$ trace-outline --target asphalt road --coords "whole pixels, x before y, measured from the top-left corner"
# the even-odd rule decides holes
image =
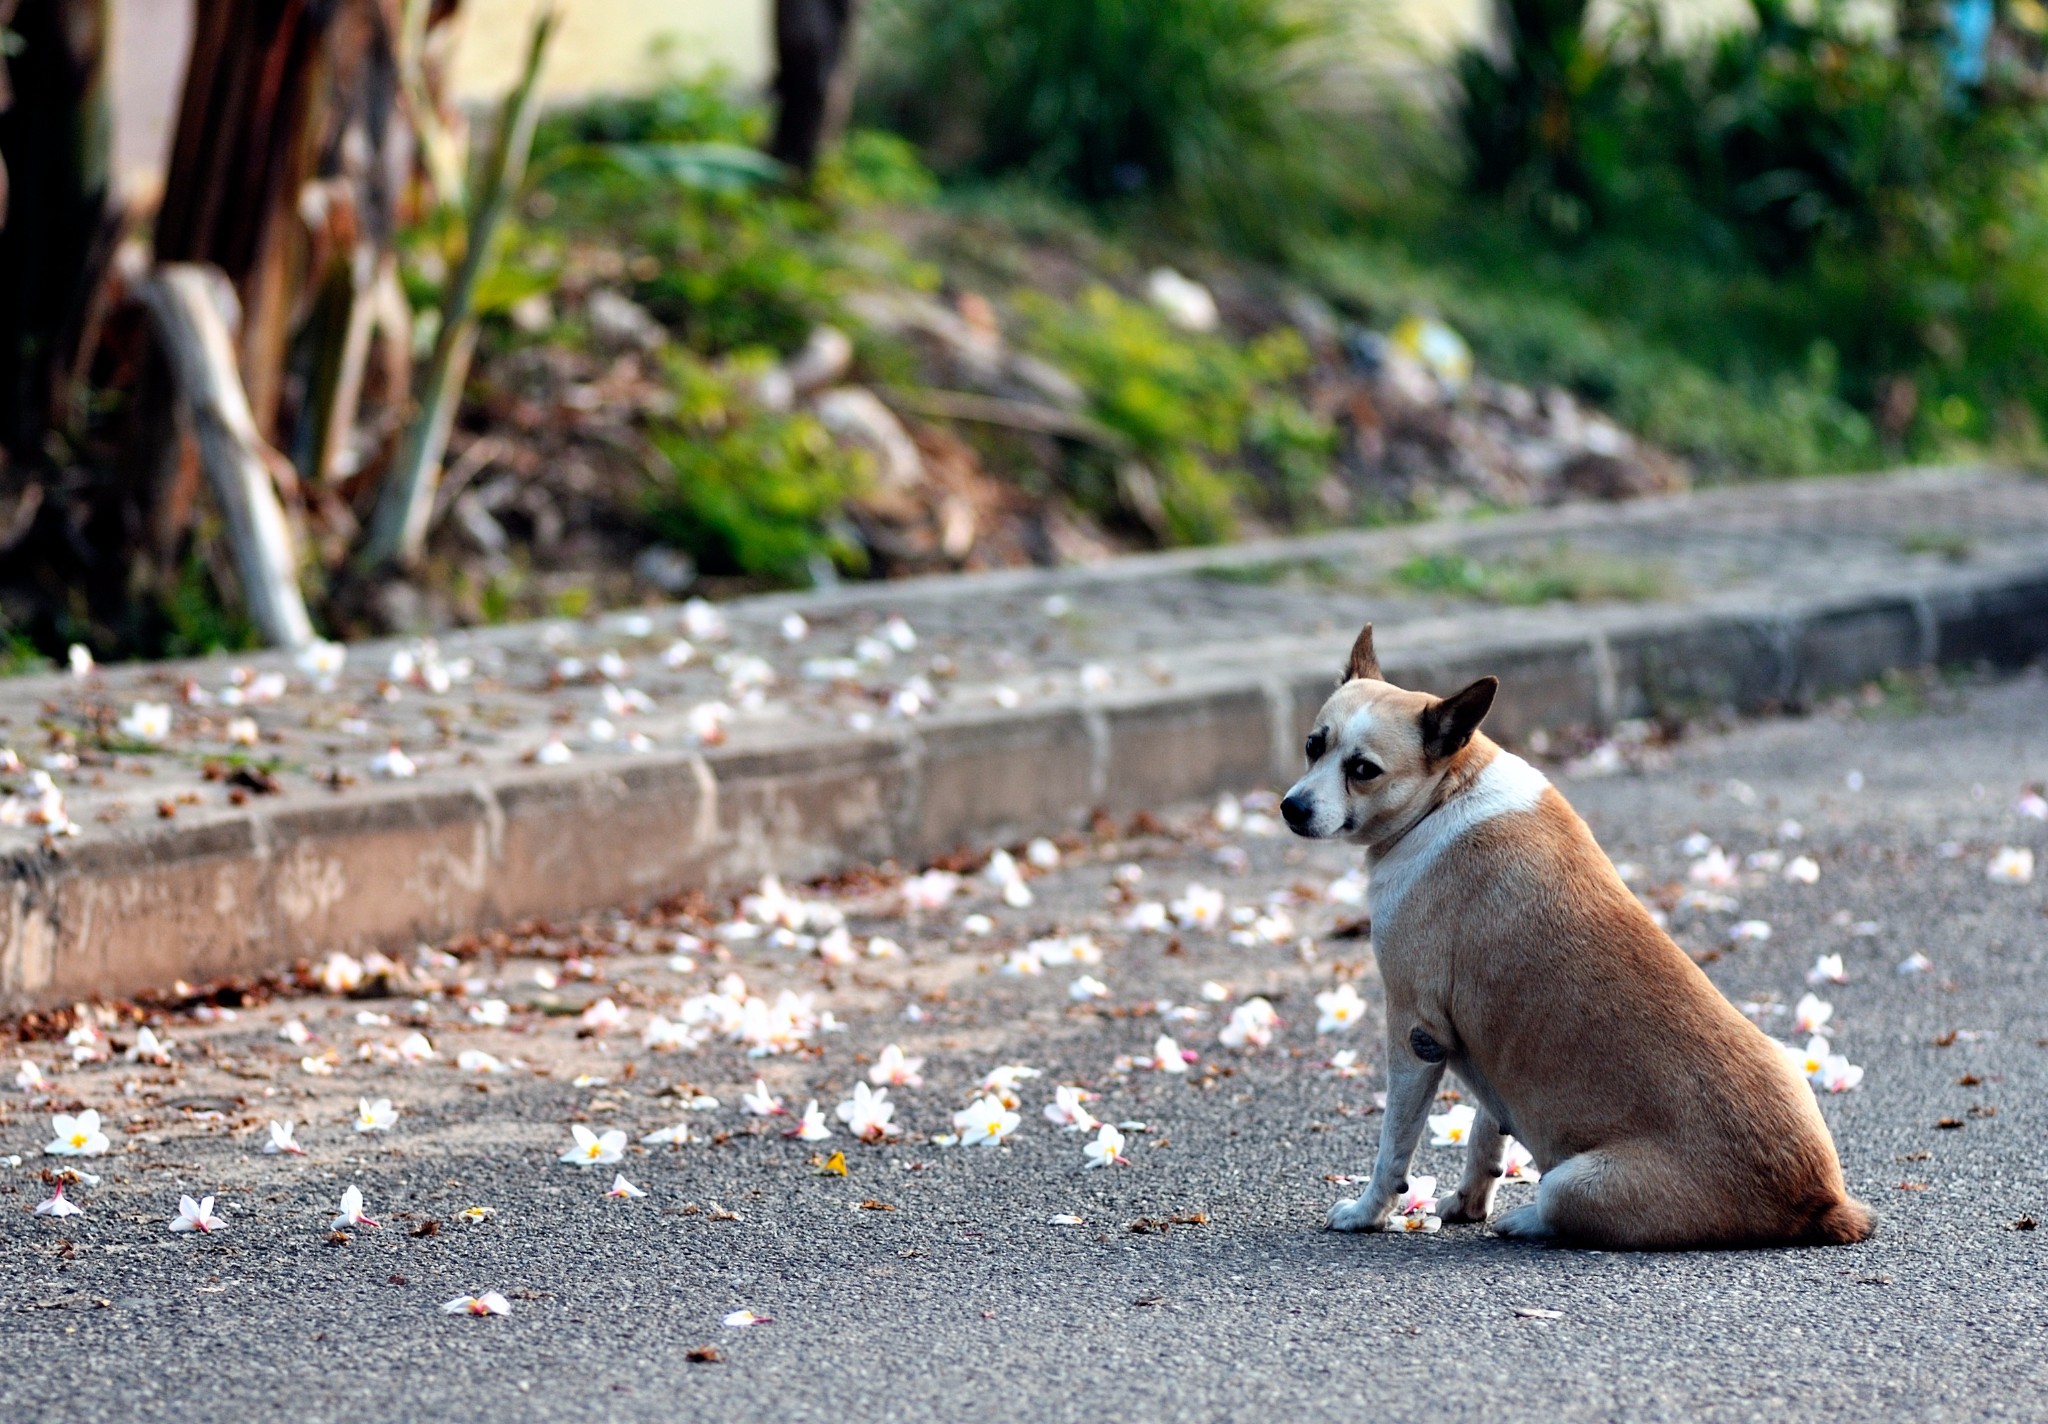
[[[732,1045],[652,1059],[629,1032],[610,1044],[572,1037],[575,1020],[534,1017],[523,1038],[476,1040],[550,1064],[478,1091],[451,1068],[343,1064],[334,1078],[305,1079],[274,1025],[293,1013],[342,1042],[359,1004],[285,1001],[213,1029],[173,1023],[180,1066],[119,1091],[127,1069],[80,1069],[54,1095],[108,1112],[116,1151],[84,1164],[106,1179],[64,1223],[34,1216],[49,1106],[12,1091],[0,1124],[0,1236],[0,1417],[364,1420],[773,1419],[2027,1419],[2048,1416],[2048,863],[2028,886],[1991,884],[1985,866],[2001,845],[2029,846],[2048,862],[2048,825],[2015,812],[2025,784],[2048,779],[2048,685],[2033,679],[1969,688],[1937,712],[1890,704],[1688,738],[1644,772],[1558,780],[1646,893],[1686,880],[1685,837],[1699,831],[1737,856],[1775,848],[1819,862],[1813,886],[1757,870],[1729,890],[1740,910],[1675,910],[1674,930],[1737,1002],[1793,1004],[1817,955],[1841,952],[1849,982],[1831,987],[1839,1049],[1868,1070],[1861,1088],[1823,1100],[1853,1190],[1881,1215],[1875,1240],[1839,1250],[1628,1256],[1513,1245],[1463,1227],[1434,1236],[1342,1237],[1318,1229],[1343,1173],[1364,1173],[1377,1135],[1372,1072],[1347,1081],[1321,1065],[1343,1045],[1376,1061],[1378,1024],[1319,1040],[1310,995],[1341,975],[1379,1005],[1361,942],[1328,937],[1344,907],[1302,902],[1293,913],[1320,941],[1314,964],[1293,948],[1113,933],[1105,896],[1114,865],[1142,860],[1140,894],[1169,896],[1202,879],[1240,902],[1342,872],[1347,853],[1259,835],[1196,833],[1074,853],[1023,911],[977,903],[891,929],[913,952],[844,972],[742,944],[731,963],[762,990],[806,986],[850,1025],[815,1057],[748,1060]],[[882,1043],[927,1055],[924,1086],[893,1089],[913,1141],[847,1149],[848,1176],[819,1175],[815,1151],[737,1113],[738,1090],[760,1069],[783,1095],[837,1102]],[[606,1200],[611,1171],[556,1164],[573,1116],[642,1133],[678,1116],[652,1091],[682,1076],[725,1100],[692,1120],[725,1141],[631,1152],[622,1168],[650,1197]],[[1019,1132],[999,1151],[930,1144],[980,1073],[1004,1060],[1036,1065]],[[1102,925],[1101,1006],[1071,1005],[1065,968],[1027,979],[987,972],[1002,946],[1093,918]],[[1081,1171],[1081,1142],[1039,1116],[1056,1081],[1099,1088],[1102,1117],[1145,1120],[1120,1169]],[[1286,1022],[1267,1051],[1231,1054],[1197,986],[1210,979],[1272,998]],[[1208,1009],[1206,1021],[1170,1025],[1201,1059],[1184,1078],[1114,1069],[1153,1043],[1158,998]],[[607,990],[657,1006],[676,993],[655,955],[603,960]],[[199,1238],[165,1230],[180,1190],[219,1194],[230,1229]],[[355,1137],[340,1118],[360,1090],[400,1102],[400,1125],[381,1139]],[[260,1157],[254,1127],[284,1105],[301,1117],[305,1158]],[[326,1221],[351,1180],[386,1224],[332,1245]],[[439,1302],[475,1286],[512,1296],[504,1318],[447,1317]],[[428,1031],[448,1056],[468,1042],[457,1009],[434,1006]],[[1768,920],[1770,939],[1729,947],[1731,924]],[[970,907],[998,921],[986,940],[953,930]],[[1419,1169],[1455,1178],[1453,1151],[1424,1147]],[[1131,1223],[1200,1213],[1205,1221],[1134,1233]],[[1235,876],[1212,862],[1231,843],[1251,858]],[[720,1324],[739,1307],[775,1318],[745,1330]],[[612,1085],[573,1085],[592,1063],[613,1065]],[[1895,972],[1916,951],[1932,972]]]

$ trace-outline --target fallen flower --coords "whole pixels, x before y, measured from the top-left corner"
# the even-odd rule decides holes
[[[787,1110],[781,1100],[769,1091],[763,1079],[757,1077],[753,1090],[744,1094],[742,1098],[743,1111],[749,1115],[767,1117],[787,1114]]]
[[[1007,1108],[999,1097],[989,1095],[977,1099],[964,1110],[954,1115],[954,1123],[960,1132],[961,1146],[998,1146],[1021,1125],[1021,1116]]]
[[[1436,1203],[1436,1177],[1429,1175],[1411,1175],[1406,1187],[1397,1198],[1394,1209],[1397,1214],[1404,1216],[1416,1214],[1429,1215]]]
[[[479,1316],[504,1315],[509,1314],[511,1307],[509,1301],[499,1292],[489,1291],[478,1294],[460,1296],[443,1304],[441,1310],[445,1313]]]
[[[1823,983],[1843,984],[1847,979],[1843,961],[1839,952],[1818,957],[1812,968],[1807,971],[1806,980],[1809,984],[1817,986]]]
[[[1765,942],[1771,938],[1772,928],[1768,922],[1760,920],[1744,920],[1730,927],[1729,935],[1730,941],[1736,944]]]
[[[609,997],[603,997],[587,1007],[578,1020],[582,1028],[601,1034],[626,1027],[629,1019],[629,1014],[623,1010]]]
[[[486,1074],[495,1074],[505,1071],[505,1064],[495,1056],[485,1051],[471,1048],[463,1050],[458,1056],[456,1064],[459,1071]]]
[[[774,1318],[770,1316],[759,1315],[749,1309],[739,1309],[725,1315],[721,1321],[724,1326],[732,1328],[743,1328],[772,1323]]]
[[[559,1155],[558,1161],[584,1166],[614,1164],[622,1159],[626,1143],[626,1135],[622,1130],[611,1129],[600,1136],[581,1124],[573,1124],[571,1128],[574,1145]]]
[[[118,721],[118,730],[125,736],[139,742],[156,743],[165,739],[171,731],[172,710],[169,704],[139,701],[134,703],[129,714]]]
[[[76,1115],[56,1114],[52,1116],[53,1140],[43,1148],[46,1155],[83,1156],[103,1155],[110,1150],[110,1141],[100,1126],[100,1117],[96,1110],[87,1109]]]
[[[1795,1006],[1794,1015],[1794,1030],[1811,1035],[1829,1033],[1827,1025],[1832,1016],[1834,1006],[1809,992],[1801,998]]]
[[[181,1196],[178,1215],[170,1222],[170,1230],[177,1233],[195,1232],[208,1233],[225,1227],[226,1223],[214,1213],[215,1197],[208,1196],[196,1201],[188,1195]]]
[[[790,1130],[786,1135],[805,1141],[819,1141],[830,1137],[832,1133],[817,1102],[814,1098],[809,1101],[796,1127]]]
[[[472,1205],[457,1213],[458,1218],[476,1224],[483,1222],[495,1215],[494,1209],[479,1205]]]
[[[294,1018],[284,1023],[278,1031],[278,1038],[297,1046],[304,1045],[311,1037],[310,1031],[301,1020]]]
[[[988,1072],[978,1085],[978,1093],[985,1095],[992,1094],[1002,1099],[1006,1105],[1013,1108],[1018,1106],[1018,1085],[1025,1080],[1041,1077],[1040,1071],[1020,1063],[1000,1065]]]
[[[901,1129],[892,1122],[895,1107],[887,1100],[888,1088],[871,1090],[867,1083],[855,1083],[852,1098],[838,1105],[834,1114],[862,1141],[877,1142],[899,1134]]]
[[[1338,1078],[1350,1078],[1358,1076],[1362,1071],[1358,1061],[1359,1056],[1356,1050],[1346,1049],[1333,1054],[1327,1065]]]
[[[2004,846],[2000,848],[1987,866],[1987,878],[1995,883],[2022,885],[2030,883],[2034,874],[2035,860],[2032,848]]]
[[[1172,1036],[1162,1034],[1156,1040],[1148,1065],[1158,1071],[1170,1074],[1185,1074],[1194,1055],[1183,1049]]]
[[[1113,1125],[1103,1122],[1099,1127],[1096,1139],[1083,1147],[1087,1168],[1107,1168],[1118,1164],[1129,1165],[1128,1160],[1121,1154],[1126,1141],[1122,1133]]]
[[[339,1213],[330,1224],[330,1230],[340,1231],[346,1228],[362,1226],[378,1228],[381,1224],[365,1214],[362,1194],[359,1188],[352,1184],[341,1195]]]
[[[691,1134],[687,1124],[679,1124],[663,1128],[640,1137],[641,1145],[658,1146],[666,1145],[677,1146],[685,1145],[696,1140]],[[575,1160],[566,1156],[563,1160]]]
[[[1260,995],[1241,1003],[1234,1011],[1229,1021],[1219,1033],[1219,1041],[1225,1046],[1241,1051],[1264,1048],[1270,1044],[1279,1017],[1270,1002]]]
[[[501,999],[489,998],[468,1007],[467,1016],[471,1022],[487,1027],[503,1027],[508,1023],[510,1015],[509,1003]]]
[[[1533,1154],[1517,1140],[1509,1137],[1504,1155],[1502,1181],[1534,1183],[1540,1180],[1540,1174],[1535,1165]]]
[[[1082,1105],[1094,1095],[1077,1086],[1062,1085],[1055,1088],[1055,1100],[1044,1107],[1044,1116],[1055,1125],[1074,1130],[1089,1131],[1098,1126],[1097,1119]]]
[[[83,1209],[65,1198],[62,1182],[55,1186],[52,1197],[38,1204],[34,1209],[34,1215],[61,1218],[83,1213]]]
[[[1782,878],[1791,883],[1810,885],[1817,883],[1820,876],[1820,868],[1814,859],[1805,855],[1798,855],[1785,865]]]
[[[1085,1225],[1084,1219],[1080,1216],[1068,1213],[1054,1216],[1048,1219],[1048,1224],[1057,1226],[1070,1225]]]
[[[1916,951],[1898,964],[1896,972],[1903,976],[1919,975],[1931,971],[1933,964],[1930,958],[1923,952]]]
[[[608,1198],[627,1199],[637,1199],[644,1198],[648,1195],[646,1191],[632,1184],[620,1174],[615,1174],[614,1181],[605,1194]]]
[[[160,1066],[168,1066],[171,1060],[169,1044],[158,1037],[150,1027],[144,1026],[139,1029],[136,1043],[125,1053],[128,1062],[146,1062]]]
[[[1110,992],[1109,987],[1103,981],[1090,975],[1083,975],[1070,983],[1068,992],[1071,999],[1080,1002],[1107,997]]]
[[[925,1061],[922,1057],[907,1058],[898,1044],[890,1043],[882,1051],[867,1076],[869,1083],[880,1086],[919,1086],[923,1081],[919,1071]]]
[[[415,1065],[436,1059],[440,1056],[425,1035],[415,1031],[400,1043],[397,1052],[402,1062]]]
[[[303,1149],[296,1143],[294,1135],[295,1125],[291,1119],[281,1121],[272,1120],[268,1127],[268,1140],[262,1150],[267,1155],[287,1154],[294,1155],[303,1155]]]
[[[372,1102],[366,1099],[359,1099],[358,1113],[353,1125],[357,1133],[387,1132],[395,1123],[399,1113],[388,1098],[381,1098]]]
[[[397,780],[413,778],[417,773],[417,764],[394,742],[371,760],[370,769],[372,775],[381,778]]]
[[[1222,925],[1226,917],[1226,901],[1222,892],[1198,883],[1190,883],[1184,890],[1182,897],[1172,902],[1171,911],[1173,918],[1181,927],[1191,929],[1215,929]]]
[[[1432,1136],[1431,1145],[1438,1146],[1464,1145],[1469,1138],[1477,1110],[1469,1104],[1457,1104],[1442,1114],[1430,1114],[1427,1120]]]
[[[27,1092],[37,1092],[47,1087],[47,1081],[39,1066],[32,1061],[23,1059],[13,1079],[14,1084],[17,1088]]]
[[[1315,1002],[1320,1014],[1317,1029],[1318,1034],[1350,1030],[1362,1018],[1366,1005],[1349,982],[1338,985],[1335,989],[1315,995]]]

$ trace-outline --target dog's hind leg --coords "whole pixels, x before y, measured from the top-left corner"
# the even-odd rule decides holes
[[[1444,1223],[1484,1222],[1490,1213],[1495,1190],[1503,1174],[1508,1137],[1506,1131],[1489,1111],[1481,1106],[1471,1127],[1462,1178],[1456,1190],[1438,1201],[1435,1211]]]
[[[1400,1192],[1405,1189],[1408,1170],[1444,1070],[1443,1061],[1420,1061],[1397,1051],[1390,1055],[1387,1101],[1373,1173],[1360,1197],[1340,1200],[1328,1215],[1329,1229],[1341,1231],[1382,1231]]]
[[[1577,1154],[1542,1175],[1535,1203],[1502,1214],[1490,1224],[1496,1235],[1522,1240],[1552,1240],[1585,1247],[1628,1250],[1678,1249],[1733,1239],[1739,1224],[1720,1219],[1686,1174],[1662,1153],[1640,1144],[1621,1144]]]

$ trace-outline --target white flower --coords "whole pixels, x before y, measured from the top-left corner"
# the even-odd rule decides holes
[[[900,1086],[913,1087],[921,1085],[923,1080],[919,1072],[925,1060],[921,1057],[907,1058],[898,1044],[890,1043],[884,1048],[867,1076],[870,1083],[880,1086]]]
[[[224,1228],[227,1223],[214,1214],[215,1197],[208,1196],[196,1201],[188,1195],[181,1195],[178,1215],[170,1222],[170,1230],[174,1232],[209,1232]]]
[[[869,938],[865,952],[869,958],[892,958],[901,957],[903,953],[902,947],[895,940],[885,936],[876,935]]]
[[[1239,1005],[1233,1012],[1229,1021],[1219,1033],[1219,1040],[1223,1045],[1240,1051],[1263,1048],[1270,1044],[1279,1017],[1269,1001],[1262,997],[1254,997]]]
[[[1226,915],[1226,901],[1222,892],[1198,883],[1189,883],[1180,898],[1172,902],[1171,911],[1174,919],[1182,928],[1212,930],[1222,926]]]
[[[559,736],[554,736],[541,745],[533,754],[533,759],[537,764],[550,766],[566,764],[573,759],[574,754]]]
[[[1051,870],[1058,867],[1062,858],[1059,848],[1053,841],[1045,837],[1038,837],[1029,842],[1026,848],[1026,861],[1034,867],[1041,870]]]
[[[1737,863],[1717,846],[1709,846],[1704,854],[1689,867],[1688,877],[1694,884],[1711,889],[1727,888],[1736,882],[1739,872]]]
[[[1736,944],[1765,942],[1771,938],[1772,928],[1768,922],[1760,920],[1744,920],[1730,927],[1729,936],[1731,941]]]
[[[1436,1177],[1429,1175],[1411,1175],[1406,1189],[1397,1198],[1394,1209],[1398,1215],[1431,1214],[1436,1204]]]
[[[615,1174],[614,1181],[605,1193],[607,1197],[630,1200],[644,1198],[648,1195],[646,1191],[632,1184],[620,1174]]]
[[[231,719],[226,726],[226,740],[232,744],[244,746],[256,746],[260,736],[258,725],[254,719],[246,716]]]
[[[100,1117],[96,1110],[86,1109],[75,1116],[67,1114],[54,1114],[52,1120],[53,1140],[43,1148],[47,1155],[80,1156],[96,1156],[108,1153],[111,1143],[100,1127]]]
[[[1830,1031],[1826,1027],[1833,1014],[1833,1006],[1809,992],[1799,1000],[1794,1009],[1794,1027],[1796,1031],[1808,1034],[1824,1034]]]
[[[1850,1091],[1860,1085],[1865,1072],[1861,1066],[1852,1064],[1844,1055],[1829,1053],[1824,1058],[1819,1071],[1813,1080],[1817,1086],[1830,1093],[1840,1093]]]
[[[1456,1104],[1444,1114],[1432,1114],[1428,1116],[1428,1126],[1432,1134],[1431,1145],[1438,1146],[1464,1145],[1468,1141],[1476,1115],[1476,1109],[1469,1104]]]
[[[504,1027],[509,1020],[510,1008],[507,1002],[501,999],[491,998],[469,1006],[467,1010],[467,1016],[471,1022],[487,1027]]]
[[[712,701],[694,705],[686,715],[686,729],[691,741],[700,746],[710,747],[722,744],[727,739],[727,725],[732,716],[732,708],[722,701]]]
[[[1055,1088],[1055,1100],[1044,1107],[1044,1116],[1053,1124],[1073,1130],[1089,1131],[1097,1126],[1097,1120],[1083,1104],[1096,1096],[1077,1086],[1062,1085]]]
[[[32,1061],[23,1059],[13,1079],[15,1087],[26,1092],[40,1091],[47,1086],[47,1081],[39,1066]]]
[[[76,678],[82,679],[90,676],[96,667],[92,653],[83,644],[72,643],[68,648],[67,655],[70,672]]]
[[[169,1045],[158,1037],[147,1025],[139,1029],[136,1042],[125,1055],[129,1062],[146,1062],[162,1066],[168,1065],[170,1061]]]
[[[1817,986],[1823,983],[1845,984],[1847,976],[1841,955],[1837,952],[1818,957],[1812,968],[1807,971],[1806,980],[1808,984]]]
[[[787,1110],[781,1100],[769,1091],[763,1079],[757,1077],[753,1090],[744,1094],[742,1098],[743,1111],[749,1115],[767,1117],[787,1114]]]
[[[1389,1218],[1388,1225],[1391,1230],[1403,1232],[1431,1234],[1441,1230],[1442,1223],[1441,1218],[1433,1214],[1422,1213],[1394,1216]]]
[[[388,1132],[395,1123],[399,1113],[388,1098],[381,1098],[374,1101],[359,1099],[358,1112],[353,1125],[355,1131],[359,1133]]]
[[[894,1105],[889,1102],[887,1087],[871,1090],[867,1083],[855,1083],[852,1098],[838,1105],[834,1114],[861,1140],[875,1142],[897,1135],[902,1129],[893,1123]]]
[[[172,710],[169,704],[138,701],[132,707],[130,713],[119,721],[118,728],[123,735],[140,742],[158,743],[170,734],[172,722]]]
[[[1517,1140],[1508,1138],[1503,1161],[1503,1181],[1534,1183],[1540,1179],[1540,1174],[1536,1168],[1532,1153]]]
[[[338,952],[331,954],[316,973],[322,988],[329,994],[340,995],[353,992],[362,984],[365,974],[364,965],[352,956]]]
[[[331,1051],[325,1055],[308,1055],[300,1058],[300,1065],[303,1072],[313,1076],[332,1076],[335,1071],[335,1056]]]
[[[722,1318],[722,1325],[731,1328],[746,1328],[758,1325],[773,1323],[773,1317],[756,1314],[753,1310],[743,1308],[729,1313]]]
[[[1358,1051],[1350,1049],[1346,1049],[1333,1054],[1327,1066],[1340,1078],[1351,1078],[1356,1076],[1362,1071],[1358,1064]]]
[[[2048,821],[2048,800],[2040,792],[2030,789],[2022,793],[2015,805],[2015,811],[2020,816],[2037,820]]]
[[[1107,1168],[1117,1164],[1128,1165],[1128,1159],[1121,1154],[1126,1141],[1122,1133],[1112,1124],[1100,1123],[1096,1138],[1085,1145],[1083,1149],[1087,1168]]]
[[[83,1213],[83,1209],[64,1198],[63,1184],[60,1180],[55,1186],[52,1197],[38,1204],[34,1209],[34,1215],[61,1218]]]
[[[905,880],[900,888],[906,907],[913,911],[930,912],[940,909],[958,892],[961,877],[951,872],[940,870],[931,870]]]
[[[425,1035],[415,1031],[401,1042],[397,1051],[402,1062],[415,1065],[436,1059],[440,1056]]]
[[[1069,997],[1077,1002],[1085,1002],[1089,1000],[1107,997],[1110,992],[1109,987],[1102,981],[1090,975],[1083,975],[1071,982],[1068,989]]]
[[[580,1165],[609,1165],[622,1160],[626,1143],[626,1135],[622,1130],[611,1129],[600,1136],[581,1124],[574,1124],[571,1128],[574,1145],[559,1155],[558,1161]]]
[[[805,1141],[819,1141],[830,1137],[832,1133],[817,1102],[814,1098],[808,1102],[797,1126],[789,1131],[786,1135]]]
[[[484,1316],[509,1314],[511,1308],[508,1300],[500,1292],[489,1291],[478,1294],[460,1296],[443,1304],[441,1310],[445,1313]]]
[[[2022,885],[2030,883],[2034,874],[2035,860],[2032,848],[2007,846],[2000,848],[1987,866],[1987,878],[1995,883]]]
[[[609,997],[604,997],[589,1005],[581,1015],[579,1021],[582,1027],[599,1034],[625,1028],[629,1021],[629,1013],[622,1009]]]
[[[1820,869],[1817,862],[1809,856],[1803,854],[1793,858],[1784,868],[1783,877],[1787,882],[1799,884],[1811,885],[1817,883],[1820,876]]]
[[[341,1197],[339,1213],[330,1224],[330,1229],[337,1231],[352,1227],[365,1226],[377,1229],[381,1224],[365,1214],[361,1190],[353,1184],[346,1188]]]
[[[1166,905],[1158,901],[1145,901],[1137,904],[1126,914],[1122,922],[1125,928],[1139,932],[1154,933],[1163,931],[1169,923],[1169,913]]]
[[[456,1060],[456,1065],[459,1071],[467,1073],[496,1074],[505,1071],[506,1066],[503,1061],[485,1051],[472,1048],[461,1051]]]
[[[267,1155],[287,1154],[292,1155],[303,1155],[303,1150],[296,1142],[294,1134],[295,1124],[291,1119],[281,1121],[272,1120],[268,1127],[268,1140],[262,1150]]]
[[[394,743],[383,752],[374,757],[370,764],[370,771],[375,776],[388,779],[399,780],[413,778],[417,773],[416,763]]]
[[[1923,952],[1915,951],[1899,963],[1896,972],[1903,976],[1911,976],[1929,972],[1933,966],[1931,959]]]
[[[1317,1029],[1318,1034],[1351,1030],[1364,1015],[1366,1006],[1350,983],[1342,983],[1332,990],[1316,995],[1315,1002],[1320,1014]]]
[[[959,1129],[961,1146],[982,1145],[992,1147],[1000,1145],[1021,1124],[1021,1116],[1007,1108],[1001,1099],[992,1094],[975,1099],[968,1108],[954,1115],[954,1124]]]
[[[347,649],[343,644],[316,639],[298,653],[296,662],[300,670],[323,684],[330,684],[344,669],[347,658]]]
[[[1186,1074],[1188,1066],[1188,1057],[1172,1036],[1162,1034],[1156,1039],[1149,1065],[1158,1071],[1172,1074]]]

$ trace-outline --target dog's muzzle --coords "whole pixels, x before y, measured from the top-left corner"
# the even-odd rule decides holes
[[[1313,834],[1311,829],[1315,814],[1314,808],[1308,800],[1297,793],[1292,792],[1280,802],[1281,814],[1289,828],[1297,834],[1307,836]]]

